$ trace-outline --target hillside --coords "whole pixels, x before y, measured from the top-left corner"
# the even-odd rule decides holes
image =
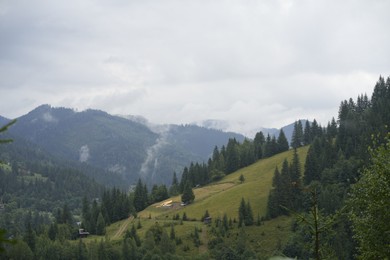
[[[249,200],[252,207],[255,218],[265,216],[269,191],[272,187],[272,180],[275,167],[281,168],[284,159],[291,160],[293,154],[291,150],[266,159],[263,159],[249,166],[227,176],[218,182],[194,189],[195,197],[194,203],[186,206],[180,206],[180,196],[170,198],[165,201],[154,204],[139,213],[137,219],[130,218],[113,224],[107,227],[107,238],[113,241],[122,239],[127,230],[131,229],[132,225],[137,226],[139,222],[143,227],[137,230],[140,237],[144,238],[147,230],[157,223],[165,228],[169,234],[171,225],[174,222],[176,235],[184,241],[182,245],[177,247],[176,253],[180,255],[188,255],[207,252],[207,244],[213,237],[211,232],[212,226],[204,225],[201,219],[207,209],[214,222],[218,218],[222,219],[223,215],[227,214],[228,219],[237,220],[238,216],[238,209],[241,199]],[[281,217],[265,222],[259,226],[252,226],[245,229],[249,246],[258,254],[272,256],[282,244],[286,243],[290,229],[291,219],[287,217]],[[195,227],[201,230],[201,241],[204,246],[194,247],[192,241],[192,233]],[[237,224],[233,224],[234,228],[230,231],[232,236],[226,238],[226,243],[233,242],[235,237],[239,235]],[[309,146],[298,149],[302,169]],[[185,212],[190,221],[184,221],[181,225],[179,220],[172,221],[178,213],[181,219]],[[173,207],[165,207],[161,205],[172,200]],[[242,174],[246,180],[241,184],[238,178]],[[92,236],[86,240],[91,243],[98,237]]]
[[[104,185],[116,185],[121,182],[124,188],[135,183],[140,177],[150,185],[158,183],[170,184],[174,170],[180,176],[182,169],[192,161],[207,161],[214,147],[225,145],[230,137],[241,141],[245,138],[241,135],[191,125],[181,126],[174,125],[158,126],[151,129],[145,124],[120,117],[110,115],[102,111],[90,110],[79,112],[66,108],[54,108],[48,105],[43,105],[17,119],[17,123],[8,132],[16,139],[24,139],[40,148],[58,159],[88,165],[109,173],[117,180],[110,181],[110,178],[95,178]]]

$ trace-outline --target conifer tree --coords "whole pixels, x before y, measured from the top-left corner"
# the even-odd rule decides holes
[[[310,184],[311,181],[320,179],[320,168],[318,158],[315,147],[311,146],[308,151],[306,159],[304,175],[303,181],[304,179],[304,184],[306,185]]]
[[[184,188],[183,194],[182,194],[181,198],[182,202],[188,204],[188,203],[192,203],[194,201],[195,197],[194,192],[193,194],[192,188],[190,182],[187,182]]]
[[[245,224],[246,226],[250,226],[253,225],[254,221],[253,213],[249,200],[246,205],[246,209]]]
[[[300,120],[299,120],[294,123],[294,127],[291,144],[292,147],[295,148],[301,147],[303,142],[303,131],[302,124]]]
[[[254,139],[254,143],[255,155],[257,159],[261,159],[263,156],[263,148],[265,143],[265,139],[264,135],[261,131],[257,133],[256,134]]]
[[[184,167],[180,183],[179,188],[179,192],[182,193],[183,193],[184,189],[185,186],[188,181],[190,181],[189,176],[188,168],[186,167]],[[192,182],[191,185],[192,187]]]
[[[147,194],[145,194],[145,191],[146,185],[145,188],[141,180],[142,179],[139,179],[135,189],[134,196],[134,201],[133,203],[136,211],[138,212],[144,209],[147,205]],[[147,193],[147,190],[146,191]]]
[[[294,149],[294,152],[292,162],[291,161],[289,172],[290,172],[291,188],[291,204],[292,210],[297,210],[301,208],[302,200],[302,195],[301,174],[301,167],[298,154],[296,149]]]
[[[277,141],[278,150],[279,154],[281,152],[287,151],[289,150],[289,146],[288,141],[282,128],[279,133],[279,135]]]
[[[170,197],[171,196],[175,196],[179,194],[179,184],[176,174],[176,172],[174,172],[173,175],[172,184],[169,190]]]
[[[100,212],[97,219],[96,230],[96,234],[99,235],[104,235],[105,233],[105,223],[102,213]]]
[[[243,224],[245,224],[245,219],[247,214],[246,209],[247,209],[246,206],[244,198],[243,197],[240,203],[239,210],[238,209],[239,214],[238,219],[239,219],[238,226],[241,227],[242,227]]]
[[[237,143],[236,139],[229,139],[226,149],[226,155],[227,153],[226,162],[226,170],[227,174],[231,173],[239,169],[240,164],[240,160],[239,153],[237,147]]]
[[[312,140],[312,136],[310,122],[307,120],[306,119],[305,125],[303,139],[303,144],[306,145],[310,144]]]

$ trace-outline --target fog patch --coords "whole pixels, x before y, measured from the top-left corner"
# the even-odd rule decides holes
[[[88,145],[85,145],[81,147],[79,151],[79,161],[82,162],[87,162],[90,157],[90,153]]]
[[[42,115],[42,119],[46,122],[53,123],[58,122],[58,119],[53,116],[50,112],[46,112]]]
[[[151,130],[158,133],[160,137],[156,140],[155,144],[150,147],[146,150],[147,155],[144,161],[141,166],[140,172],[139,174],[141,178],[145,180],[150,178],[150,180],[153,180],[157,170],[159,164],[159,160],[158,159],[161,149],[165,146],[169,144],[168,139],[169,134],[170,126],[165,126],[152,129]]]

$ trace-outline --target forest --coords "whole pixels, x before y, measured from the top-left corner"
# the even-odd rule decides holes
[[[26,144],[25,154],[12,149],[6,138],[2,139],[0,170],[0,259],[254,259],[260,258],[248,244],[244,227],[262,225],[267,221],[283,216],[293,219],[291,226],[291,236],[276,254],[299,259],[387,259],[390,254],[390,212],[390,135],[387,128],[390,124],[390,78],[379,77],[370,98],[365,94],[341,102],[336,121],[333,117],[326,126],[319,125],[315,119],[302,125],[301,121],[295,121],[292,140],[290,145],[282,129],[277,137],[258,132],[253,140],[249,139],[240,142],[233,138],[220,148],[216,146],[207,162],[194,162],[183,169],[180,182],[173,171],[171,186],[153,185],[149,192],[145,182],[140,178],[133,190],[105,187],[94,180],[90,174],[84,174],[70,165],[60,164]],[[193,203],[194,188],[216,182],[235,172],[256,162],[289,150],[293,151],[292,161],[284,160],[281,168],[275,167],[271,190],[268,197],[267,214],[263,216],[253,215],[251,202],[243,198],[237,208],[238,214],[236,219],[225,217],[214,219],[207,230],[210,237],[205,254],[188,256],[177,253],[175,248],[183,242],[177,234],[175,225],[169,226],[170,233],[156,222],[142,238],[138,233],[139,227],[129,227],[120,243],[103,239],[85,243],[80,236],[81,229],[103,237],[108,225],[130,217],[136,219],[139,213],[152,204],[182,194],[183,203]],[[191,234],[195,247],[202,246],[198,235],[202,232],[195,227]],[[308,146],[307,158],[299,158],[297,149]],[[228,242],[234,229],[238,232],[233,243]],[[10,124],[1,128],[1,134],[6,133]],[[187,216],[177,216],[178,221],[187,221]],[[206,209],[202,221],[210,217]],[[247,181],[242,175],[241,182]],[[301,167],[302,159],[306,163]],[[94,171],[90,167],[85,171]]]

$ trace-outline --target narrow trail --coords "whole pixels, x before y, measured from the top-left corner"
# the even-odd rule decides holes
[[[129,224],[134,218],[135,217],[131,216],[123,222],[120,226],[118,230],[112,238],[114,241],[114,239],[118,239],[122,237]]]
[[[207,229],[204,225],[204,227],[202,227],[202,231],[201,236],[202,245],[199,246],[199,253],[203,253],[207,252],[208,248],[207,249],[208,239]]]

